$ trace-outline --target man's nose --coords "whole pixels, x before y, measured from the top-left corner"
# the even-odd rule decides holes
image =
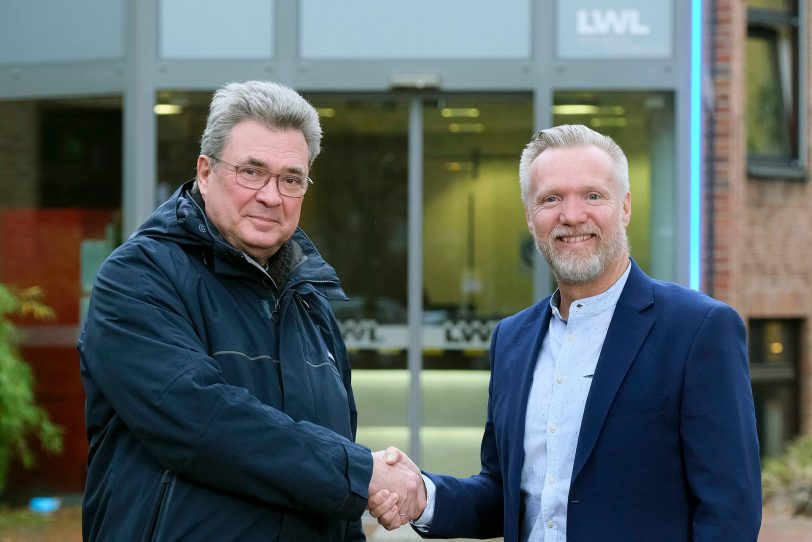
[[[281,203],[281,199],[282,197],[278,189],[278,176],[273,175],[266,185],[257,191],[256,199],[266,205],[271,206],[277,205]]]
[[[579,224],[587,221],[587,207],[582,201],[574,199],[568,199],[563,201],[560,207],[560,211],[559,222],[562,224]]]

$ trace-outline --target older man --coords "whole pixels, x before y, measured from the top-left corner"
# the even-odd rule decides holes
[[[281,85],[257,81],[225,86],[214,95],[202,140],[196,179],[181,186],[105,263],[99,273],[79,345],[83,383],[87,394],[86,419],[90,450],[83,516],[84,540],[344,541],[365,539],[359,521],[370,491],[379,492],[405,511],[424,506],[421,478],[402,465],[391,466],[354,441],[356,417],[347,356],[329,301],[345,298],[337,276],[298,226],[303,198],[312,182],[307,174],[320,149],[321,131],[317,113],[299,94]]]
[[[499,323],[493,334],[490,352],[492,367],[488,416],[483,439],[481,474],[462,479],[428,473],[429,506],[415,524],[428,538],[504,536],[506,541],[608,542],[756,542],[760,523],[760,478],[758,450],[743,323],[733,309],[692,290],[648,278],[630,258],[626,231],[631,215],[627,160],[613,140],[582,126],[561,126],[539,132],[524,150],[520,164],[521,191],[528,226],[559,284],[554,295]],[[382,496],[372,498],[372,513],[391,529],[402,522]],[[417,468],[401,454],[401,463]]]

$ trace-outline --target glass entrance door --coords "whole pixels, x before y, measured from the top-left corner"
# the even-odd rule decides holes
[[[487,354],[491,330],[498,320],[532,303],[532,242],[523,217],[517,174],[519,156],[533,129],[531,95],[465,95],[433,97],[399,95],[342,97],[317,95],[308,97],[321,114],[324,133],[323,151],[311,173],[315,183],[305,202],[301,225],[338,272],[350,301],[334,305],[353,364],[353,386],[359,414],[358,441],[376,450],[393,444],[406,451],[425,468],[463,475],[479,470],[479,447],[485,420],[489,366]]]
[[[422,242],[423,268],[422,399],[421,458],[424,469],[466,476],[480,471],[479,449],[486,417],[489,373],[488,348],[493,327],[501,319],[532,304],[533,243],[525,221],[518,180],[519,156],[534,130],[531,95],[485,96],[469,95],[448,96],[423,102],[423,217]]]

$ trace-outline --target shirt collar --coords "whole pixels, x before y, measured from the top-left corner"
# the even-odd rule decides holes
[[[586,298],[574,300],[570,307],[570,317],[574,314],[596,313],[615,308],[632,268],[629,262],[625,271],[617,281],[607,290],[597,295]],[[566,321],[561,317],[560,310],[560,291],[557,289],[551,298],[550,303],[553,315],[561,321]]]

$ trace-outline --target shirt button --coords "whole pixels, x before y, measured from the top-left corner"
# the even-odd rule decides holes
[[[549,430],[551,433],[555,433],[557,429],[557,428],[554,424],[549,426]]]
[[[548,480],[548,485],[554,485],[556,481],[556,478],[553,476],[551,476]]]
[[[575,340],[575,339],[574,335],[570,334],[571,335],[567,335],[567,341],[571,342]]]
[[[564,378],[562,377],[557,377],[556,382],[559,384],[563,384],[564,380]]]
[[[554,527],[554,522],[552,520],[548,520],[546,524],[547,527],[551,529]]]

